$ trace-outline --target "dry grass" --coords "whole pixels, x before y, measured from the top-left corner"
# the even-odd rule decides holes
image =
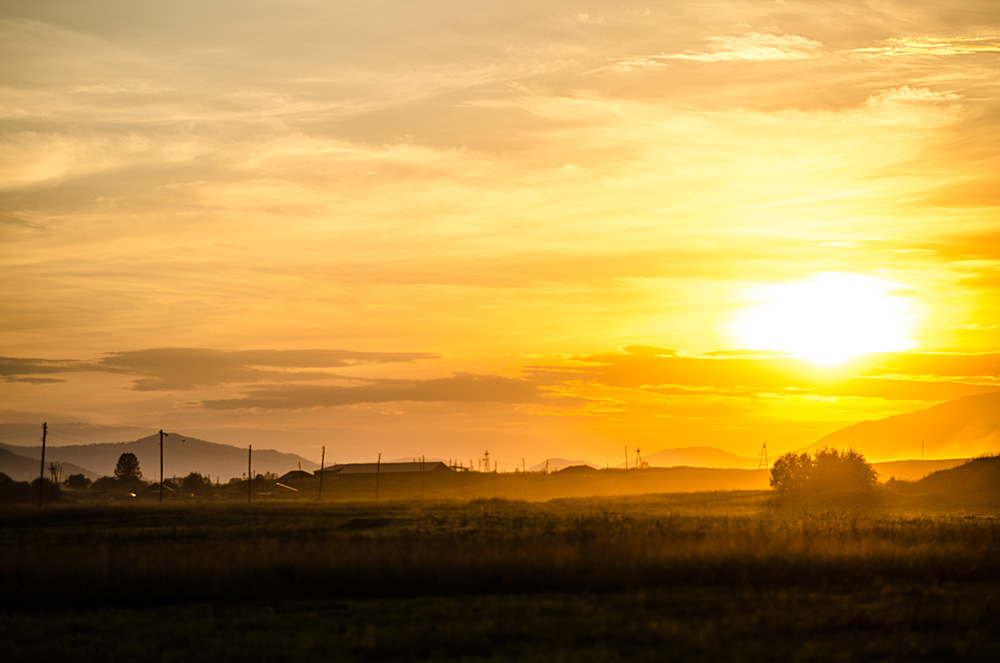
[[[746,495],[742,506],[728,504],[722,494],[701,503],[675,498],[562,500],[543,504],[488,499],[464,503],[361,503],[342,505],[263,504],[202,507],[100,506],[8,511],[2,521],[0,580],[8,590],[3,600],[20,605],[37,600],[47,604],[150,604],[204,600],[256,600],[277,595],[301,599],[563,591],[574,592],[630,591],[650,587],[717,584],[744,587],[870,585],[882,582],[964,582],[1000,575],[1000,521],[990,517],[931,517],[853,510],[772,510]]]

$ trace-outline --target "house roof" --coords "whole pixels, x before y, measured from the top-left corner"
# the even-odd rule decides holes
[[[287,481],[292,480],[312,478],[314,474],[301,470],[292,470],[283,475],[279,479],[279,481]]]
[[[432,471],[445,470],[450,471],[446,464],[439,461],[422,463],[418,462],[396,462],[340,464],[325,468],[324,472],[339,475],[370,474],[388,474],[432,472]]]

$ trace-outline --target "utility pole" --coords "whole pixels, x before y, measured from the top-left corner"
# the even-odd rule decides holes
[[[375,498],[377,499],[379,495],[380,468],[381,454],[379,452],[377,462],[376,475]]]
[[[626,443],[625,448],[625,468],[627,471],[628,467],[628,447]]]
[[[252,471],[252,445],[248,445],[248,503],[252,502],[252,482],[253,478]]]
[[[421,497],[424,498],[425,496],[425,456],[421,455]]]
[[[47,423],[43,423],[43,432],[41,440],[42,441],[41,460],[39,488],[39,497],[38,504],[40,508],[43,503],[44,480],[46,439],[47,435]]]
[[[321,465],[319,477],[319,490],[318,499],[322,500],[323,485],[323,481],[325,465],[325,446],[323,446],[321,456]]]
[[[164,476],[163,453],[163,438],[170,435],[161,429],[159,432],[160,472],[159,502],[162,503],[164,491]]]

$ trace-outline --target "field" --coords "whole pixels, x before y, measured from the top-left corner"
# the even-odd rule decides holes
[[[0,646],[6,660],[269,660],[654,661],[785,660],[999,660],[1000,524],[997,508],[935,510],[861,510],[771,507],[763,491],[724,492],[520,501],[499,499],[225,503],[83,504],[8,507],[0,512]]]

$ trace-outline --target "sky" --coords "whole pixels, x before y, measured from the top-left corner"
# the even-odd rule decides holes
[[[505,468],[559,456],[615,464],[631,449],[713,446],[748,457],[800,448],[841,427],[1000,388],[1000,10],[996,0],[609,2],[185,1],[0,2],[0,422],[49,422],[57,445],[60,421],[171,430],[220,442],[259,445],[343,462],[414,456],[464,460],[489,453]]]

